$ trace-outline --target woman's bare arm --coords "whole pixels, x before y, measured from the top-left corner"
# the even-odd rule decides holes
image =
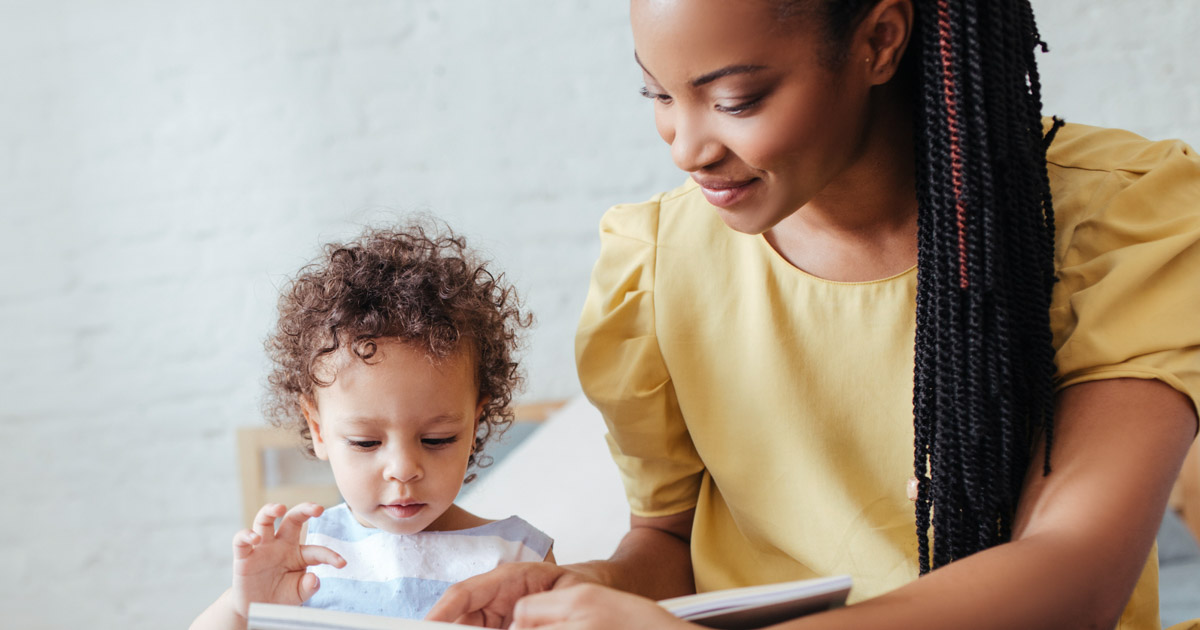
[[[1114,628],[1147,560],[1172,486],[1197,429],[1197,416],[1188,398],[1159,381],[1120,379],[1081,384],[1067,389],[1059,395],[1052,455],[1053,473],[1043,477],[1041,452],[1033,460],[1019,506],[1013,541],[956,562],[883,596],[826,614],[804,618],[778,626],[782,630],[854,628],[976,628]]]
[[[690,556],[690,539],[695,510],[691,509],[678,514],[655,518],[631,516],[631,529],[608,561],[578,565],[583,570],[594,566],[597,582],[620,590],[656,599],[661,599],[694,593],[695,589]]]

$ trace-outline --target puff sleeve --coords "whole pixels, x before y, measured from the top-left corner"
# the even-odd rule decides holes
[[[1123,155],[1116,168],[1097,170],[1084,165],[1050,165],[1051,180],[1063,186],[1064,207],[1056,195],[1055,204],[1066,224],[1059,229],[1059,281],[1054,290],[1051,312],[1059,388],[1092,380],[1126,377],[1161,380],[1191,398],[1194,406],[1200,406],[1200,161],[1193,150],[1182,142],[1134,143],[1127,137],[1118,137],[1103,148]]]
[[[704,468],[690,437],[655,332],[655,265],[659,207],[658,198],[645,203],[614,206],[603,217],[600,228],[601,254],[593,269],[588,295],[579,324],[575,344],[578,373],[585,394],[601,412],[608,427],[608,446],[619,468],[632,512],[640,516],[663,516],[681,512],[696,505]]]

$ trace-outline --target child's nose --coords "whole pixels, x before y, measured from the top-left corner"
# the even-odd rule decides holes
[[[384,471],[385,479],[398,481],[402,483],[410,483],[421,478],[423,473],[418,454],[413,452],[414,449],[396,448],[394,452],[389,455]]]

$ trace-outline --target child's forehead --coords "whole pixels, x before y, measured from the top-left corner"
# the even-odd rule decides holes
[[[358,353],[344,346],[330,355],[323,365],[314,367],[314,374],[319,380],[312,389],[312,402],[322,412],[336,408],[342,416],[360,415],[392,418],[402,415],[429,418],[444,414],[461,415],[461,408],[473,407],[478,400],[479,388],[473,356],[461,349],[445,357],[438,357],[426,347],[406,341],[385,339],[374,340],[374,346],[359,348]]]
[[[440,413],[430,416],[415,416],[404,418],[369,415],[351,415],[334,418],[342,430],[383,430],[400,426],[415,426],[425,430],[441,428],[456,429],[465,423],[470,418],[460,413]]]
[[[342,342],[336,350],[319,356],[313,361],[312,370],[315,376],[322,381],[328,383],[336,380],[337,374],[349,366],[358,363],[369,365],[377,364],[391,357],[403,356],[409,363],[421,368],[439,369],[465,361],[468,369],[474,369],[476,360],[473,344],[465,340],[441,357],[424,340],[395,337],[379,337],[350,343]],[[423,361],[413,361],[419,358]]]

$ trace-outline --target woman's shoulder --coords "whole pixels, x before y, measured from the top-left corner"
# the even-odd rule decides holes
[[[1184,314],[1200,310],[1200,296],[1195,279],[1200,272],[1200,159],[1192,148],[1179,140],[1151,141],[1130,132],[1068,124],[1059,131],[1047,155],[1055,215],[1057,283],[1054,288],[1051,315],[1060,387],[1102,377],[1157,378],[1200,400],[1200,334]]]
[[[656,194],[644,201],[631,203],[620,203],[609,208],[602,218],[600,226],[602,236],[617,236],[657,244],[661,239],[682,236],[686,238],[709,232],[721,224],[718,216],[700,193],[698,185],[689,178],[685,183],[671,190]]]
[[[1068,123],[1060,129],[1047,153],[1047,169],[1052,191],[1058,235],[1060,260],[1079,247],[1089,251],[1095,245],[1107,250],[1126,243],[1131,239],[1143,242],[1168,233],[1176,233],[1200,217],[1200,156],[1181,140],[1152,141],[1128,131]],[[1103,233],[1107,238],[1096,238]]]
[[[1047,152],[1047,163],[1050,168],[1105,172],[1147,173],[1173,160],[1195,161],[1197,156],[1194,150],[1183,141],[1175,139],[1153,141],[1128,130],[1098,127],[1077,123],[1067,123],[1060,128]]]

